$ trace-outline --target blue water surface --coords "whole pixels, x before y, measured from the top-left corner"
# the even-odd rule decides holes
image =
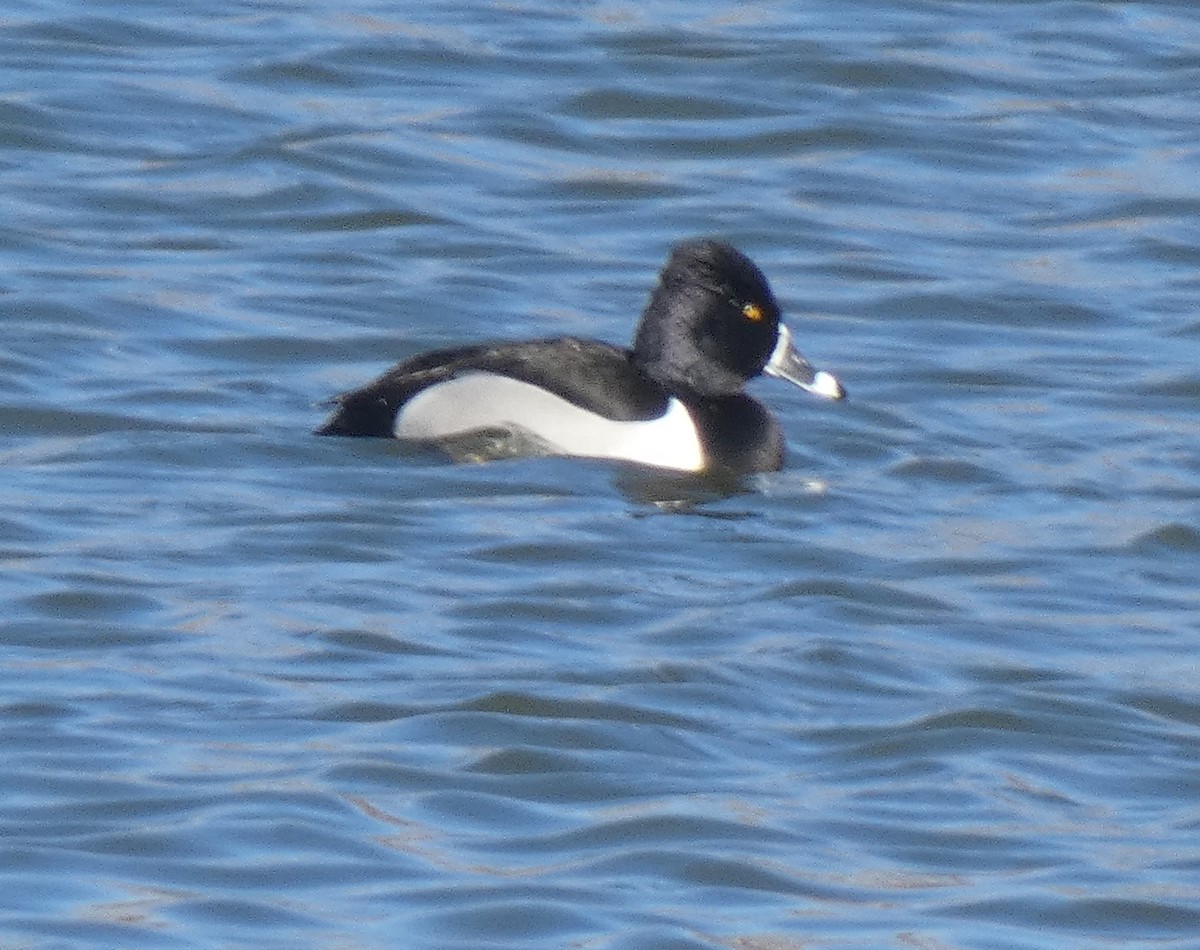
[[[47,1],[10,3],[0,27],[0,947],[681,948],[1186,948],[1200,946],[1200,157],[1200,23],[1190,2],[908,2],[391,3]],[[789,434],[784,471],[719,486],[584,461],[539,459],[465,466],[391,442],[313,438],[327,398],[426,348],[483,339],[568,334],[625,342],[670,244],[702,233],[734,241],[767,271],[805,353],[847,383],[850,400],[827,405],[769,379],[751,385]]]

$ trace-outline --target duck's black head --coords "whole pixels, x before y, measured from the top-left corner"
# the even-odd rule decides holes
[[[817,373],[791,346],[788,330],[780,322],[780,308],[763,273],[749,258],[724,242],[702,239],[683,242],[673,249],[644,310],[633,344],[633,361],[642,371],[669,389],[688,391],[707,397],[726,396],[740,391],[748,380],[764,372],[784,378],[820,395],[839,399],[843,394],[839,383],[827,373]]]
[[[634,359],[642,370],[670,388],[682,387],[709,397],[740,392],[746,381],[762,372],[777,342],[780,310],[764,275],[748,257],[726,244],[711,240],[690,240],[674,247],[645,308],[634,341]]]

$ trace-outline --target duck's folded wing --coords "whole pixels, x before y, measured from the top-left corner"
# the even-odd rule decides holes
[[[392,437],[398,411],[418,392],[469,373],[491,373],[537,386],[588,411],[616,421],[646,420],[664,412],[668,402],[667,392],[632,366],[629,351],[599,342],[569,338],[468,347],[434,351],[399,364],[365,386],[336,397],[337,410],[316,433],[322,435]]]

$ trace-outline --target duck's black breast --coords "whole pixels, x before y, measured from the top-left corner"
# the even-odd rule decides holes
[[[713,398],[695,397],[687,402],[707,456],[707,467],[710,472],[732,474],[780,470],[784,459],[784,439],[782,430],[777,421],[763,405],[745,393]]]
[[[437,384],[471,373],[489,373],[537,386],[589,412],[620,422],[648,420],[662,415],[668,407],[668,392],[632,365],[630,351],[599,342],[569,337],[525,342],[455,348],[427,353],[397,365],[364,387],[338,396],[336,413],[316,432],[322,435],[392,437],[398,411],[415,395]]]

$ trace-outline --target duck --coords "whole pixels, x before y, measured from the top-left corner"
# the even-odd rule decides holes
[[[457,456],[479,461],[518,456],[566,456],[616,461],[673,472],[738,476],[781,469],[784,461],[784,430],[763,404],[743,391],[748,381],[760,375],[779,378],[823,399],[844,400],[846,390],[834,374],[816,368],[798,351],[765,275],[750,258],[723,241],[703,237],[678,243],[671,250],[644,309],[630,348],[574,337],[476,344],[432,351],[401,362],[366,385],[335,397],[333,414],[315,432],[323,436],[387,438],[438,445],[451,451],[456,444],[473,446]]]

